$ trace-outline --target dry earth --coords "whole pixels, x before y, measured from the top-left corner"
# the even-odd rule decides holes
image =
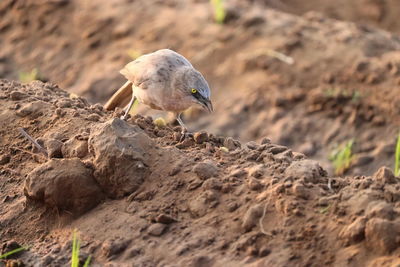
[[[318,13],[308,12],[300,17],[287,14],[267,8],[260,2],[242,1],[227,1],[228,19],[224,26],[212,22],[212,11],[207,1],[127,1],[123,0],[103,1],[101,5],[90,1],[18,1],[4,0],[0,5],[0,59],[0,76],[16,80],[19,72],[38,68],[41,76],[76,94],[86,97],[90,103],[104,102],[124,81],[118,70],[130,60],[129,52],[144,53],[167,47],[182,53],[205,75],[213,90],[213,98],[216,112],[210,115],[193,112],[185,116],[192,130],[204,129],[210,132],[234,137],[242,141],[259,140],[266,136],[276,143],[288,146],[318,161],[332,174],[332,167],[327,158],[334,147],[351,139],[355,140],[354,153],[358,156],[348,174],[373,174],[381,165],[393,166],[394,147],[399,125],[400,40],[397,35],[367,26],[329,19]],[[270,55],[272,50],[282,53],[294,59],[294,64],[289,65]],[[165,115],[147,111],[142,106],[140,114]],[[352,15],[352,5],[342,5]],[[295,8],[295,1],[286,4]]]
[[[137,115],[126,122],[114,117],[118,115],[104,112],[101,105],[89,105],[85,99],[72,97],[55,85],[33,82],[27,85],[0,80],[1,124],[1,195],[0,232],[4,252],[18,244],[31,247],[17,259],[29,266],[63,266],[68,264],[71,251],[71,231],[77,228],[82,242],[82,258],[92,254],[94,266],[317,266],[393,266],[399,263],[400,221],[398,217],[400,198],[399,181],[388,168],[382,167],[375,175],[338,178],[330,177],[318,163],[286,147],[273,144],[266,138],[259,143],[253,142],[242,144],[230,138],[217,137],[203,132],[196,133],[195,138],[178,143],[180,133],[169,126],[157,128],[150,118]],[[18,133],[18,127],[23,127],[46,148],[51,158],[47,159],[32,148],[32,144]]]
[[[0,77],[9,79],[1,81],[0,198],[0,239],[5,251],[14,246],[12,240],[32,248],[19,257],[29,266],[68,265],[71,245],[71,230],[80,230],[84,256],[91,255],[98,266],[209,266],[234,265],[275,266],[396,266],[399,255],[399,185],[390,170],[381,166],[393,167],[395,143],[400,121],[400,46],[398,14],[400,7],[395,1],[310,1],[282,0],[226,1],[228,16],[225,25],[214,24],[209,1],[147,0],[80,1],[76,0],[2,0],[0,4]],[[135,116],[128,124],[117,119],[119,110],[114,114],[104,112],[101,105],[125,81],[117,71],[131,60],[130,54],[145,53],[167,47],[182,53],[203,73],[212,87],[215,112],[209,115],[195,110],[184,115],[192,131],[207,130],[196,137],[199,143],[188,141],[178,145],[178,131],[170,126],[160,129],[154,126],[150,117]],[[350,139],[355,139],[353,164],[345,177],[335,177],[328,156],[335,146]],[[31,151],[31,144],[19,134],[18,127],[24,127],[48,149],[53,159],[49,160]],[[41,78],[55,84],[32,83],[25,85],[10,81],[18,79],[18,74],[37,67]],[[138,111],[142,115],[167,116],[140,107]],[[275,52],[285,54],[293,64],[279,60]],[[232,151],[226,152],[221,146],[229,147]],[[259,221],[265,207],[265,216]]]

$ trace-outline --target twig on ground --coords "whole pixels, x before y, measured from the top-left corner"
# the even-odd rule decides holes
[[[266,55],[276,58],[281,61],[289,65],[291,65],[295,62],[293,58],[277,51],[270,49],[266,49],[265,54],[266,52]]]
[[[19,128],[20,133],[24,136],[30,141],[34,144],[34,145],[39,151],[40,152],[47,158],[48,158],[48,154],[46,149],[41,146],[35,139],[34,141],[34,138],[29,135],[23,128]]]

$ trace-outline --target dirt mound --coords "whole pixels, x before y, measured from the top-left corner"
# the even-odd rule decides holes
[[[71,248],[71,230],[77,228],[81,235],[83,256],[92,255],[94,263],[109,266],[125,266],[133,263],[139,266],[223,266],[249,266],[325,265],[392,266],[398,263],[400,234],[398,217],[399,181],[388,168],[383,168],[373,175],[339,178],[329,177],[319,164],[286,147],[273,144],[267,139],[243,144],[209,134],[197,133],[196,137],[207,135],[198,145],[192,138],[178,144],[179,137],[171,126],[158,128],[150,119],[138,115],[126,122],[112,116],[119,114],[105,113],[99,105],[90,105],[82,98],[75,98],[54,85],[35,82],[28,85],[0,80],[1,124],[1,147],[2,161],[0,232],[5,251],[16,243],[30,247],[29,251],[22,253],[18,258],[28,265],[58,266],[68,264]],[[46,159],[33,151],[31,142],[17,134],[20,126],[43,144],[50,144],[57,140],[61,143],[59,158]],[[80,143],[80,158],[76,157],[76,143]],[[20,112],[35,103],[32,112]],[[109,194],[117,199],[106,198],[102,192]],[[230,151],[222,146],[233,143]],[[107,171],[113,164],[115,172]],[[132,173],[128,177],[117,173]]]
[[[205,130],[244,141],[259,140],[267,136],[275,143],[293,148],[320,162],[329,173],[333,172],[328,156],[337,145],[353,139],[355,159],[348,174],[357,175],[372,175],[381,165],[393,165],[393,151],[400,121],[398,88],[400,77],[400,42],[397,35],[367,26],[330,19],[319,13],[302,13],[307,10],[330,7],[331,3],[317,4],[313,2],[298,8],[299,1],[226,1],[228,16],[226,24],[218,25],[212,21],[212,10],[208,1],[130,1],[121,0],[90,3],[79,1],[18,1],[4,0],[0,5],[0,43],[2,47],[0,58],[0,76],[16,79],[21,72],[37,68],[44,78],[56,82],[69,91],[88,98],[90,103],[103,102],[125,81],[117,71],[136,55],[167,47],[182,53],[204,74],[212,88],[215,113],[210,115],[195,111],[185,114],[189,129]],[[395,12],[396,6],[390,1],[367,1],[363,0],[337,6],[334,10],[349,13],[384,5],[387,13]],[[21,114],[29,113],[33,119],[37,114],[35,110],[46,104],[37,100],[20,110]],[[282,13],[252,2],[266,2],[282,10],[286,10],[280,3],[302,15],[298,16]],[[166,116],[140,107],[140,113],[155,116]],[[100,119],[94,113],[90,120]],[[59,105],[69,105],[68,101]]]

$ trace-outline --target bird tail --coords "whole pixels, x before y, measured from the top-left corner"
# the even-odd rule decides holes
[[[127,81],[124,85],[119,88],[111,97],[103,107],[107,110],[112,110],[118,107],[124,108],[129,102],[132,97],[132,83],[131,81]]]

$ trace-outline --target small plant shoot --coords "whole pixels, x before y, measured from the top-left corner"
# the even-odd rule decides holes
[[[354,143],[354,139],[350,140],[346,143],[333,150],[329,157],[329,159],[332,163],[334,167],[336,176],[337,175],[342,175],[350,168],[352,160],[353,160],[352,148]]]
[[[210,0],[211,4],[213,8],[214,14],[214,20],[219,24],[223,24],[225,20],[226,16],[226,12],[223,6],[223,0]]]

